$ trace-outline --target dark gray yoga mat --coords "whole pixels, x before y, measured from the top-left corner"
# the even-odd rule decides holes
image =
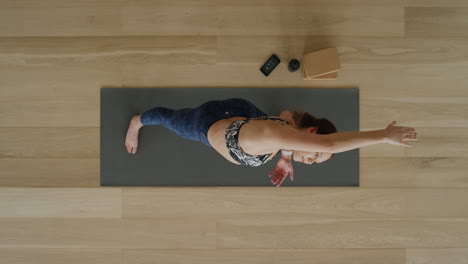
[[[129,154],[126,150],[124,142],[129,122],[132,116],[143,112],[156,106],[161,106],[176,109],[196,107],[209,100],[222,100],[230,98],[243,98],[249,100],[266,113],[273,116],[278,116],[282,110],[291,110],[296,109],[308,112],[318,117],[325,117],[332,121],[339,131],[359,131],[359,89],[351,89],[259,88],[228,88],[224,89],[204,88],[157,88],[153,89],[101,88],[101,186],[267,186],[276,187],[272,184],[268,175],[273,169],[280,157],[280,153],[269,162],[259,167],[242,166],[231,163],[215,151],[202,143],[185,139],[162,126],[145,126],[140,129],[138,150],[136,154]],[[294,182],[289,181],[289,175],[280,186],[359,186],[359,149],[337,154],[330,160],[320,164],[307,165],[302,163],[293,162],[294,172]]]

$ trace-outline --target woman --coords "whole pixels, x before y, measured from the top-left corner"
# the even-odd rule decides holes
[[[195,108],[186,108],[178,110],[174,110],[163,107],[156,107],[132,118],[126,136],[125,145],[129,153],[135,154],[137,149],[139,129],[144,125],[162,125],[189,140],[200,141],[206,145],[213,148],[230,162],[240,165],[259,166],[269,161],[281,150],[282,155],[275,168],[269,175],[272,179],[272,183],[279,187],[289,172],[293,181],[293,171],[291,160],[308,164],[321,163],[331,158],[334,154],[370,145],[381,143],[386,143],[411,147],[406,141],[413,141],[418,139],[414,128],[395,126],[395,121],[389,124],[386,129],[362,132],[358,131],[338,132],[335,127],[329,120],[322,118],[318,119],[307,113],[283,111],[279,116],[269,116],[247,100],[238,98],[224,100],[215,100],[207,102]]]

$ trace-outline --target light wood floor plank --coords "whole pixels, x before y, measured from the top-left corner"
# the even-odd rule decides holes
[[[468,65],[468,61],[461,62],[441,63],[429,63],[421,65],[400,65],[378,64],[356,64],[344,65],[338,76],[339,81],[337,84],[344,82],[360,87],[361,96],[376,97],[382,96],[389,97],[403,97],[407,96],[414,97],[419,97],[423,95],[426,97],[465,97],[467,94],[465,89],[468,78],[463,72]]]
[[[403,5],[409,7],[468,7],[468,3],[464,0],[403,0]]]
[[[0,218],[72,218],[76,219],[83,218],[121,218],[122,198],[122,189],[118,188],[53,188],[0,188]]]
[[[468,188],[468,158],[430,158],[361,158],[360,167],[360,187],[370,188],[374,187],[387,188],[409,187],[410,188]]]
[[[4,249],[0,248],[0,254],[2,257],[0,263],[19,264],[61,264],[65,263],[70,264],[93,264],[97,263],[104,264],[123,264],[122,253],[120,249],[54,249],[40,248],[36,249],[24,248],[6,248]]]
[[[448,36],[446,37],[454,36],[458,37],[461,36],[467,37],[468,33],[466,29],[468,26],[468,22],[466,18],[468,15],[468,7],[405,7],[405,36]]]
[[[360,97],[361,128],[376,128],[380,129],[385,128],[388,124],[394,120],[398,121],[398,125],[418,127],[468,127],[468,120],[467,116],[468,110],[468,97],[403,97],[399,98],[373,97]]]
[[[403,6],[406,0],[390,0],[386,1],[372,0],[346,1],[348,0],[267,0],[257,1],[241,0],[237,1],[223,0],[216,0],[216,3],[220,6],[294,6],[298,8],[303,8],[318,5],[326,6],[329,5],[333,5],[337,6],[344,5],[363,6],[367,7],[380,6]],[[141,0],[144,1],[152,1],[150,0]]]
[[[20,37],[31,36],[110,36],[121,35],[122,30],[121,11],[121,7],[37,7],[33,8],[4,8],[0,9],[0,37],[16,36]]]
[[[406,249],[406,264],[430,264],[449,263],[464,264],[468,263],[468,248],[457,248],[435,249]]]
[[[215,236],[216,224],[214,220],[206,219],[131,219],[124,220],[115,219],[37,219],[0,219],[0,248],[46,248],[65,249],[76,248],[91,249],[95,248],[106,249],[119,249],[123,248],[130,249],[140,248],[155,249],[215,249],[216,240]]]
[[[246,6],[223,8],[220,13],[220,35],[296,35],[357,36],[402,36],[404,31],[403,24],[403,16],[401,7],[355,7],[351,5],[306,5],[301,8],[289,6],[283,6],[279,8],[276,6],[262,6],[258,7]]]
[[[390,264],[405,264],[405,259],[404,250],[400,249],[372,249],[368,250],[364,249],[326,249],[304,250],[283,250],[279,251],[273,250],[223,250],[220,249],[216,250],[123,250],[124,254],[124,263],[129,264],[134,264],[153,263],[155,259],[164,263],[177,264],[187,263],[198,264],[213,264],[217,263],[230,264],[242,264],[246,263],[267,264],[279,264],[283,263],[296,264],[308,263],[313,264],[325,263],[344,264],[352,263],[369,264],[373,263]]]
[[[182,7],[176,6],[128,6],[123,8],[123,32],[130,35],[223,35],[234,36],[257,35],[280,35],[284,36],[299,35],[355,36],[404,36],[403,7],[390,7],[341,5],[337,6],[310,5],[300,8],[288,6],[222,6],[218,7],[208,3],[205,7],[197,6]],[[144,27],[149,24],[158,25],[156,29],[152,27]]]
[[[284,218],[252,219],[245,218],[241,219],[217,219],[217,247],[225,249],[293,249],[316,248],[434,248],[457,247],[468,244],[468,221],[464,219],[389,220],[367,220],[363,219],[357,220],[317,219],[297,218]]]
[[[22,157],[23,158],[72,158],[98,158],[100,149],[99,142],[99,138],[100,128],[66,128],[43,127],[32,128],[28,127],[20,128],[15,127],[13,128],[0,128],[0,138],[9,138],[6,142],[0,145],[0,158]]]
[[[407,192],[407,215],[410,217],[420,217],[433,218],[437,217],[442,218],[457,218],[460,216],[467,218],[466,214],[468,214],[468,200],[466,197],[468,194],[468,188],[459,188],[457,189],[448,189],[444,190],[440,189],[419,189]]]
[[[122,30],[124,35],[149,35],[153,36],[202,35],[215,35],[219,34],[217,12],[217,8],[213,3],[209,3],[203,6],[199,5],[193,6],[161,6],[157,5],[147,6],[127,6],[122,8],[122,19],[123,23]],[[146,25],[155,25],[150,27]]]
[[[14,89],[0,89],[0,96],[63,96],[67,97],[82,96],[99,97],[101,87],[119,87],[123,84],[123,79],[120,66],[73,66],[69,65],[65,67],[57,66],[20,66],[8,65],[0,65],[0,84],[4,87],[14,87]]]
[[[7,187],[31,187],[40,188],[38,187],[49,188],[54,187],[95,188],[100,186],[100,162],[99,158],[0,158],[0,170],[2,174],[0,178],[0,186]]]
[[[216,37],[187,36],[189,37],[65,37],[48,37],[38,38],[8,37],[0,38],[0,64],[12,66],[49,67],[55,66],[59,67],[100,66],[114,67],[121,65],[195,65],[216,64]]]
[[[468,189],[415,189],[363,188],[320,188],[292,187],[290,188],[251,188],[243,190],[236,188],[154,188],[150,189],[132,188],[124,188],[123,193],[123,218],[203,217],[208,216],[214,218],[244,218],[303,217],[321,219],[335,218],[339,219],[348,218],[370,218],[377,219],[400,218],[435,218],[442,217],[464,218],[468,217],[468,201]]]
[[[420,127],[415,126],[418,134],[418,140],[409,142],[414,147],[405,147],[386,144],[379,144],[362,148],[360,150],[360,156],[363,157],[468,157],[466,150],[468,147],[468,128],[458,128]],[[411,122],[406,122],[400,118],[382,117],[382,120],[397,120],[397,125],[412,126]],[[372,130],[369,128],[361,128],[361,130]],[[380,127],[380,129],[384,129],[386,125]],[[403,117],[405,114],[401,114]]]
[[[100,96],[91,97],[50,97],[38,96],[36,97],[0,97],[0,112],[4,113],[0,117],[0,127],[99,127]]]
[[[119,6],[130,1],[124,0],[46,0],[42,1],[26,0],[5,0],[0,2],[0,7],[19,7],[26,8],[49,7],[100,7],[104,6],[111,7]]]

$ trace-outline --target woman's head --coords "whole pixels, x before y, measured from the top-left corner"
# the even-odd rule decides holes
[[[292,114],[295,124],[296,128],[302,131],[309,133],[325,134],[329,134],[337,132],[337,130],[335,126],[332,122],[325,118],[317,118],[309,113],[300,111],[294,110]],[[307,164],[320,163],[328,160],[335,155],[334,153],[318,152],[314,152],[294,151],[293,159],[298,162],[302,162]]]

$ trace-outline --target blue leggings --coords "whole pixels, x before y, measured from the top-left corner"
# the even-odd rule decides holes
[[[206,102],[195,108],[185,108],[178,110],[174,110],[163,107],[156,107],[144,112],[141,116],[141,123],[144,125],[161,125],[169,129],[184,138],[195,141],[199,141],[210,147],[212,147],[208,141],[207,136],[207,132],[211,125],[220,120],[227,118],[238,116],[249,118],[264,116],[269,116],[252,103],[244,99],[238,98],[232,98],[224,100],[214,100]]]

